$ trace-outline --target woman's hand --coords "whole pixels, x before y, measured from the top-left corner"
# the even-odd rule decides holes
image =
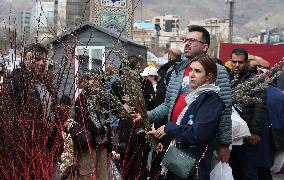
[[[152,130],[146,133],[148,135],[152,135],[156,138],[161,139],[167,134],[164,132],[165,125],[162,126],[156,130]]]
[[[159,152],[157,153],[162,152],[163,152],[164,148],[164,147],[162,143],[159,143],[156,148],[156,152]]]
[[[142,118],[140,113],[135,113],[133,116],[132,114],[133,120],[134,123],[139,122]]]

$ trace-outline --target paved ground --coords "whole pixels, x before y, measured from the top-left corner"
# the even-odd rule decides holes
[[[273,180],[284,180],[284,174],[278,175],[273,174]]]

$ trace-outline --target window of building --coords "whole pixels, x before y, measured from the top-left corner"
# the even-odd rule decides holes
[[[83,74],[88,70],[92,69],[101,68],[104,70],[105,70],[105,46],[87,46],[89,47],[83,46],[77,46],[76,50],[75,69],[75,78],[76,84],[75,82],[76,95],[78,94],[77,89],[79,77]]]
[[[87,46],[89,47],[83,46],[78,46],[77,48],[77,52],[76,54],[78,58],[78,70],[83,72],[84,71],[88,69],[101,68],[101,67],[104,68],[105,58],[105,47],[103,46]]]
[[[165,23],[165,32],[173,32],[174,24],[174,20],[166,20]]]
[[[48,11],[47,14],[47,22],[48,24],[53,25],[54,19],[54,11]]]

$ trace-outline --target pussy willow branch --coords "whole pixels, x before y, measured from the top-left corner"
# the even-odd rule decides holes
[[[273,80],[279,76],[279,73],[276,73],[271,76],[273,77],[268,78],[268,76],[267,76],[269,72],[267,72],[259,75],[257,75],[243,83],[240,84],[234,88],[232,88],[232,99],[234,103],[243,103],[247,104],[254,103],[260,103],[263,101],[259,98],[254,96],[257,94],[257,93],[265,91],[268,87],[273,81]],[[278,69],[283,62],[283,60],[279,61],[281,62],[275,64],[271,69]]]

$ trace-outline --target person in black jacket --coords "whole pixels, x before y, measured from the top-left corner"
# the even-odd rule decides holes
[[[8,158],[12,159],[8,167],[2,166],[1,168],[11,171],[6,173],[12,176],[10,179],[19,179],[20,177],[26,179],[37,179],[42,177],[42,172],[51,173],[54,160],[49,158],[46,143],[54,125],[53,116],[55,108],[55,99],[51,82],[47,77],[46,65],[48,50],[40,44],[32,44],[24,47],[23,57],[23,61],[21,64],[21,68],[14,71],[9,79],[7,79],[5,90],[5,101],[6,113],[4,117],[0,116],[1,122],[5,122],[5,124],[1,124],[1,129],[5,131],[5,136],[9,137],[9,143],[13,145],[9,147],[1,146],[0,152],[4,153],[5,160],[1,157],[4,161],[9,162]],[[5,156],[5,151],[8,153]]]
[[[240,103],[233,102],[233,105],[247,124],[250,130],[251,136],[244,140],[244,144],[240,146],[233,146],[229,162],[231,166],[233,171],[233,175],[236,180],[258,180],[257,169],[257,165],[256,163],[257,159],[255,155],[258,152],[257,145],[260,141],[260,137],[264,119],[266,112],[266,105],[265,101],[266,97],[266,92],[263,91],[253,95],[253,97],[259,97],[262,101],[257,103],[253,102],[240,104]],[[248,68],[248,54],[246,50],[242,48],[237,48],[232,51],[231,55],[232,71],[230,75],[231,87],[234,88],[243,83],[253,78],[256,74],[252,73]]]
[[[158,71],[158,76],[157,89],[156,94],[158,94],[160,95],[155,98],[156,107],[163,103],[165,98],[166,93],[166,89],[169,82],[171,73],[177,68],[174,67],[178,64],[177,63],[181,61],[181,50],[177,48],[170,48],[168,54],[168,62],[160,67]]]
[[[74,143],[75,155],[78,161],[78,167],[77,176],[78,178],[87,179],[97,178],[100,179],[109,179],[108,175],[107,162],[107,147],[108,143],[107,132],[109,130],[106,125],[107,114],[103,113],[99,102],[96,101],[97,97],[98,89],[102,82],[101,83],[100,70],[96,71],[90,71],[85,77],[85,86],[82,92],[78,97],[75,103],[75,116],[74,121],[76,122],[74,126],[70,131]]]
[[[115,154],[115,159],[119,162],[121,171],[121,177],[124,179],[137,179],[142,180],[146,179],[147,175],[147,168],[146,170],[147,162],[147,158],[149,150],[149,146],[146,140],[144,131],[140,126],[133,123],[131,119],[127,120],[120,120],[118,126],[118,134],[119,144]],[[140,78],[142,92],[146,107],[147,110],[152,109],[154,105],[154,89],[151,82],[149,80]],[[118,80],[112,83],[112,93],[117,96],[121,103],[127,106],[127,97],[122,86],[122,83]],[[135,56],[130,56],[128,59],[130,69],[136,71],[140,71],[143,60],[142,58]],[[124,73],[121,69],[120,73],[122,74]]]

